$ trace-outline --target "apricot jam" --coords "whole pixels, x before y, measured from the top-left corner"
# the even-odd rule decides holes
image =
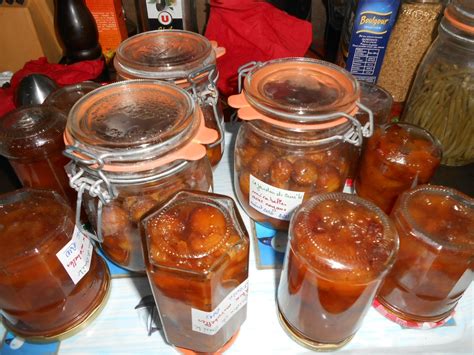
[[[453,189],[435,185],[422,185],[401,195],[392,212],[391,216],[394,221],[400,237],[400,250],[395,265],[385,280],[378,295],[378,300],[388,311],[405,320],[417,322],[438,322],[449,316],[472,281],[474,261],[474,199],[467,196]]]
[[[398,238],[392,224],[382,211],[371,203],[355,196],[339,193],[327,193],[310,198],[297,209],[291,220],[287,252],[278,290],[277,301],[281,323],[292,338],[302,345],[315,350],[333,350],[345,345],[355,334],[371,304],[381,283],[394,261],[398,246]]]
[[[246,317],[249,242],[247,233],[232,199],[221,195],[183,191],[178,193],[164,206],[143,220],[148,250],[147,261],[147,273],[159,311],[166,339],[171,345],[199,352],[216,352],[221,348],[236,334]]]
[[[92,318],[104,304],[109,289],[110,277],[107,267],[101,257],[96,254],[87,238],[76,234],[73,211],[56,192],[40,190],[22,189],[0,196],[0,308],[4,323],[10,330],[26,339],[42,341],[54,340],[72,333],[87,320]],[[66,246],[79,250],[73,261],[78,268],[81,264],[81,270],[74,269],[70,264],[64,265],[61,256]]]

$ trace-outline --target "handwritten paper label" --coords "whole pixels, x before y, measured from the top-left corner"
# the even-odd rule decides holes
[[[230,293],[226,297],[213,311],[207,312],[192,308],[192,329],[194,331],[209,335],[213,335],[217,333],[231,318],[235,314],[243,307],[247,304],[248,292],[248,279],[243,282]]]
[[[56,255],[75,284],[76,284],[86,275],[90,268],[93,250],[93,247],[89,239],[75,227],[73,235],[71,239]]]
[[[250,175],[250,187],[249,202],[250,206],[254,208],[261,213],[276,219],[289,221],[292,213],[303,201],[304,192],[293,191],[277,188],[262,181]]]

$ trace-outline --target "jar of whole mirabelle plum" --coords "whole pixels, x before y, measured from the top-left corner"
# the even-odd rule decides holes
[[[183,189],[192,189],[206,191],[212,190],[212,172],[204,145],[217,140],[217,132],[205,127],[201,111],[187,92],[172,84],[149,80],[130,80],[107,85],[88,94],[78,101],[70,113],[65,134],[66,147],[65,154],[74,161],[69,167],[70,183],[78,192],[78,212],[82,201],[96,235],[83,231],[88,235],[99,242],[105,255],[118,265],[132,271],[145,272],[145,267],[138,222],[151,209],[163,203],[176,192]]]
[[[104,260],[95,252],[89,239],[79,232],[74,223],[74,212],[55,191],[37,190],[27,188],[0,195],[0,313],[5,326],[19,336],[30,341],[46,342],[55,341],[74,334],[97,315],[105,304],[110,289],[110,275]]]
[[[179,348],[190,350],[199,353],[220,353],[235,337],[246,317],[248,286],[249,237],[234,202],[230,197],[215,194],[185,191],[178,193],[161,208],[142,220],[148,252],[147,259],[147,272],[159,312],[167,342]]]
[[[238,109],[238,116],[244,121],[236,138],[234,180],[237,197],[248,215],[256,221],[277,229],[287,229],[292,212],[299,205],[313,195],[325,192],[342,191],[347,177],[351,174],[358,157],[363,138],[372,135],[373,119],[372,112],[359,102],[360,94],[359,85],[353,76],[343,69],[326,62],[305,58],[285,58],[257,64],[250,68],[241,68],[240,76],[245,75],[243,93],[229,97],[229,105]],[[369,114],[369,121],[363,127],[355,117],[360,108]]]
[[[210,41],[202,35],[188,31],[174,30],[163,30],[149,31],[135,35],[123,41],[117,49],[114,62],[118,80],[139,79],[149,79],[166,81],[174,83],[189,92],[199,105],[203,113],[206,126],[219,132],[219,139],[211,144],[206,145],[208,157],[212,166],[216,165],[222,158],[224,147],[224,117],[219,101],[219,95],[216,84],[218,77],[218,72],[216,66],[216,58],[224,54],[226,49],[217,46],[216,42]]]

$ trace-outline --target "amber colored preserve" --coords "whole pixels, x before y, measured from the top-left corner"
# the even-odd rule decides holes
[[[75,284],[56,254],[71,241],[75,226],[73,212],[57,194],[52,192],[28,189],[23,189],[0,196],[0,261],[0,308],[4,323],[10,330],[26,339],[45,341],[52,340],[66,336],[76,330],[86,321],[99,311],[108,293],[110,278],[107,267],[101,258],[92,251],[90,265],[85,275]]]
[[[377,298],[386,309],[405,320],[421,322],[438,322],[449,316],[473,279],[474,251],[474,199],[452,189],[444,187],[424,185],[401,195],[395,206],[391,216],[394,221],[400,237],[400,250],[395,265],[385,280]]]
[[[334,350],[346,344],[354,336],[371,304],[383,279],[394,262],[398,246],[398,238],[394,227],[385,214],[373,204],[358,197],[341,193],[328,193],[310,198],[297,209],[291,221],[288,248],[279,286],[277,300],[282,326],[295,341],[314,350]]]
[[[394,123],[378,127],[368,141],[363,153],[355,186],[358,195],[373,202],[386,212],[390,212],[397,198],[402,192],[418,185],[427,183],[433,175],[441,160],[441,147],[439,142],[425,130],[417,126],[406,123]]]
[[[247,233],[233,201],[229,197],[213,194],[183,191],[179,193],[158,211],[145,218],[143,225],[145,229],[148,251],[147,273],[158,308],[166,339],[172,345],[198,352],[217,352],[237,333],[246,317],[249,242]]]

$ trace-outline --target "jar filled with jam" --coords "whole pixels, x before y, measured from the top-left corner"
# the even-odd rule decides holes
[[[55,107],[62,111],[67,117],[73,105],[82,97],[86,94],[101,86],[98,83],[90,81],[85,81],[80,83],[69,85],[59,88],[49,94],[44,103],[46,105],[50,105]]]
[[[138,222],[151,209],[163,203],[176,192],[183,189],[192,189],[206,191],[212,190],[212,172],[204,145],[217,140],[217,132],[205,127],[202,113],[188,92],[172,84],[150,80],[130,80],[107,85],[91,92],[77,102],[70,113],[65,133],[66,153],[74,161],[69,170],[71,185],[78,190],[78,205],[83,202],[87,214],[96,234],[83,232],[99,242],[105,255],[118,265],[131,271],[144,272],[145,267]]]
[[[248,286],[249,237],[236,206],[230,197],[215,194],[184,191],[178,193],[161,208],[144,219],[143,224],[148,252],[147,259],[147,273],[159,312],[167,342],[179,348],[190,350],[199,353],[221,353],[220,349],[230,342],[240,328],[246,317]]]
[[[76,203],[76,192],[70,188],[65,166],[70,161],[61,153],[64,149],[63,133],[66,125],[67,117],[60,111],[54,107],[42,105],[37,105],[19,108],[5,115],[0,121],[0,154],[7,158],[23,186],[32,188],[51,189],[61,194],[72,206]]]
[[[282,326],[295,341],[304,346],[314,350],[334,350],[348,343],[357,331],[375,296],[385,276],[394,263],[398,247],[398,238],[395,228],[387,216],[375,205],[354,195],[339,193],[325,193],[311,198],[296,210],[291,220],[288,245],[277,296],[279,315]]]
[[[216,67],[216,58],[224,54],[226,50],[197,33],[180,30],[157,30],[138,34],[123,41],[117,49],[114,62],[118,80],[139,79],[151,79],[172,82],[190,92],[201,108],[203,113],[206,126],[219,132],[219,137],[217,141],[207,145],[207,155],[213,167],[221,160],[224,147],[223,113],[219,103],[219,97],[216,85],[218,74]]]
[[[73,211],[56,192],[43,190],[21,189],[0,196],[0,310],[5,326],[14,333],[30,341],[53,341],[72,334],[84,326],[85,322],[96,316],[105,303],[109,291],[110,277],[108,269],[102,258],[96,254],[90,241],[75,227]]]
[[[372,113],[358,102],[360,94],[358,82],[345,70],[326,62],[305,58],[287,58],[257,64],[253,67],[242,68],[240,76],[245,75],[243,93],[229,97],[229,105],[238,109],[238,116],[244,121],[236,138],[234,177],[236,194],[243,207],[252,219],[273,228],[287,230],[292,211],[305,200],[316,194],[343,190],[345,182],[357,160],[363,137],[372,135],[373,120]],[[354,117],[360,107],[369,113],[369,120],[364,127]]]
[[[378,301],[383,305],[388,312],[401,319],[413,322],[438,322],[450,316],[464,292],[473,280],[474,252],[474,199],[450,188],[432,185],[423,185],[403,193],[399,198],[390,216],[394,220],[400,239],[400,250],[395,265],[385,280],[377,297]]]
[[[358,175],[355,184],[355,188],[358,195],[372,201],[388,214],[390,212],[398,196],[404,191],[429,181],[440,163],[442,152],[440,142],[423,128],[407,123],[392,123],[376,128],[373,136],[368,140],[361,158]]]

